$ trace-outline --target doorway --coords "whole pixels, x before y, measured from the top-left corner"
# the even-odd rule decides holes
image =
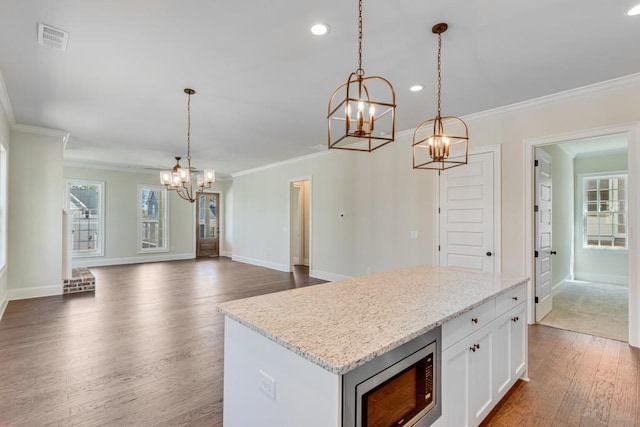
[[[309,266],[310,262],[311,212],[311,179],[302,179],[290,181],[290,222],[289,267],[290,271],[294,271],[294,266]]]
[[[530,322],[535,321],[545,325],[633,343],[634,332],[633,320],[639,309],[632,304],[638,284],[633,278],[638,266],[632,255],[637,249],[628,232],[637,217],[628,197],[636,193],[633,176],[637,173],[632,160],[636,154],[634,145],[636,135],[633,130],[622,127],[582,132],[526,142],[525,156],[531,167],[526,190],[526,223],[531,232],[527,245],[529,249],[532,284]],[[541,155],[549,159],[549,173],[542,173]],[[541,187],[548,187],[551,198],[549,208],[544,207],[549,195],[540,194]],[[548,178],[551,183],[542,182]],[[547,219],[542,217],[548,211]]]
[[[196,208],[196,258],[211,257],[219,257],[220,203],[220,193],[202,193],[198,198]]]

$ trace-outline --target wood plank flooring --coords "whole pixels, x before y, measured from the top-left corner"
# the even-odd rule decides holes
[[[97,268],[91,269],[97,279],[96,294],[52,297],[10,302],[0,324],[0,426],[188,425],[199,426],[222,426],[223,317],[214,310],[218,302],[320,283],[301,272],[290,274],[235,262],[222,258]],[[487,426],[640,426],[640,354],[624,343],[541,326],[530,327],[530,383],[520,382],[483,424]]]
[[[309,278],[304,272],[291,274],[234,262],[221,258],[109,267],[91,268],[97,280],[96,294],[51,297],[10,302],[0,324],[0,426],[87,425],[171,425],[222,426],[223,316],[215,311],[215,303],[324,282]]]
[[[624,342],[537,325],[529,326],[529,382],[519,381],[481,425],[498,427],[527,426],[600,426],[623,427],[640,426],[640,351]]]

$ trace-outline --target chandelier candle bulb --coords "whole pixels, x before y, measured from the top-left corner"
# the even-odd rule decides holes
[[[169,185],[171,182],[171,173],[167,171],[161,171],[160,174],[161,184],[164,185]]]

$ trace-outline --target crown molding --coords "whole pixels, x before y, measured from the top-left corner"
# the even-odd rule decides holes
[[[555,102],[570,99],[595,93],[607,91],[623,87],[640,84],[640,73],[630,75],[617,78],[560,92],[492,109],[470,114],[462,117],[463,121],[473,121],[487,118],[502,114],[544,105]]]
[[[68,141],[70,134],[70,132],[62,130],[33,126],[21,124],[13,124],[10,128],[14,131],[25,133],[61,138],[63,140],[65,147]]]
[[[2,107],[9,123],[12,126],[16,124],[15,118],[13,110],[8,93],[3,76],[0,70],[0,104]]]
[[[325,156],[332,152],[328,149],[324,151],[293,158],[278,162],[269,164],[262,166],[237,172],[231,174],[231,177],[234,178],[270,169],[289,164],[298,162],[303,160],[307,160]]]

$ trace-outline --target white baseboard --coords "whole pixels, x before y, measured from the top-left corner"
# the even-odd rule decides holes
[[[609,275],[589,273],[582,273],[576,272],[574,280],[592,282],[604,283],[622,285],[628,286],[628,276],[613,275]]]
[[[294,265],[298,265],[300,264],[299,257],[292,257],[292,264]]]
[[[345,280],[353,277],[349,276],[338,274],[311,269],[309,273],[310,277],[316,278],[329,281],[336,281]]]
[[[72,267],[93,267],[132,264],[147,263],[151,262],[172,261],[190,259],[195,259],[195,253],[179,253],[177,254],[168,254],[148,255],[132,257],[118,258],[91,258],[77,259],[72,261]]]
[[[571,279],[571,275],[569,274],[564,278],[559,281],[559,282],[552,286],[552,288],[551,292],[553,296],[557,295],[562,289],[567,281]]]
[[[255,259],[248,257],[241,256],[237,255],[233,255],[231,260],[235,261],[249,264],[268,268],[276,270],[285,272],[289,272],[289,268],[287,265],[263,260]]]
[[[224,257],[232,258],[233,254],[232,251],[221,251],[220,255]]]
[[[28,287],[8,290],[8,299],[9,301],[26,299],[43,297],[59,295],[62,295],[63,291],[63,287],[62,283],[55,285],[32,287]]]
[[[8,296],[8,292],[4,292],[6,293],[0,298],[0,322],[2,318],[9,301]]]
[[[303,261],[303,265],[308,266],[309,266],[309,260],[308,258],[304,258]]]

